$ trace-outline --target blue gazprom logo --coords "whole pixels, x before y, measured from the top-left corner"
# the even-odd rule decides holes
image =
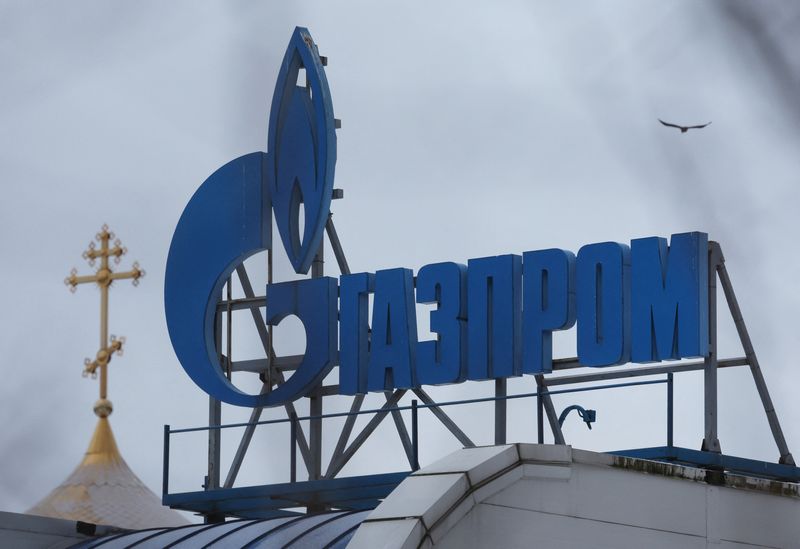
[[[186,206],[174,233],[167,264],[165,287],[166,318],[173,347],[186,372],[204,390],[219,400],[242,406],[274,406],[307,395],[339,363],[340,394],[351,394],[551,372],[552,366],[552,333],[576,326],[578,358],[583,365],[596,367],[706,356],[708,352],[708,240],[705,232],[674,234],[669,245],[664,238],[638,238],[627,245],[610,242],[586,245],[575,255],[559,248],[468,260],[467,266],[450,262],[425,265],[416,274],[404,268],[309,279],[268,285],[266,323],[275,326],[288,315],[297,315],[306,330],[306,355],[290,379],[263,395],[244,394],[228,381],[220,364],[214,338],[214,316],[221,289],[231,272],[252,254],[271,248],[273,214],[285,249],[296,272],[306,274],[322,240],[331,202],[336,154],[335,124],[330,93],[317,49],[306,29],[296,28],[286,52],[273,95],[267,151],[248,154],[225,164],[204,182]],[[416,304],[435,304],[429,318],[433,340],[417,340]],[[299,69],[305,69],[307,85],[297,86]],[[370,294],[374,297],[371,318],[368,305]],[[302,239],[299,211],[304,208]]]
[[[165,313],[170,337],[178,359],[195,383],[220,400],[243,406],[265,406],[295,399],[314,387],[332,367],[336,346],[336,280],[327,278],[274,285],[270,290],[269,322],[274,325],[287,315],[296,314],[304,323],[308,344],[305,360],[287,382],[265,395],[249,395],[238,390],[223,375],[214,340],[215,307],[225,282],[235,268],[251,255],[272,248],[272,223],[273,215],[286,252],[296,272],[306,274],[322,241],[332,196],[336,151],[335,122],[329,88],[318,51],[308,31],[298,27],[293,34],[283,60],[274,91],[269,124],[268,151],[251,153],[233,160],[216,171],[200,186],[185,208],[174,233],[167,262],[165,286]],[[304,85],[298,85],[298,76],[302,68],[306,78]],[[300,207],[304,212],[301,232]]]

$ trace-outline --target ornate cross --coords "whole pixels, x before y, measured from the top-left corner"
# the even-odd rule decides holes
[[[128,251],[115,236],[113,232],[109,232],[107,225],[103,225],[102,230],[94,237],[100,244],[100,249],[96,248],[95,242],[89,242],[89,249],[83,252],[82,257],[87,260],[90,266],[94,266],[97,259],[100,258],[100,265],[94,275],[78,276],[77,270],[73,268],[64,283],[69,286],[71,292],[75,292],[79,284],[95,283],[99,286],[101,294],[100,311],[100,346],[94,361],[85,358],[83,376],[91,375],[94,379],[100,369],[100,397],[94,406],[95,413],[100,417],[107,417],[113,410],[112,404],[107,398],[107,367],[114,354],[121,355],[125,338],[108,337],[108,290],[114,280],[131,279],[134,286],[138,285],[139,279],[146,274],[139,267],[138,262],[134,262],[130,271],[124,272],[112,272],[108,260],[113,257],[115,265],[119,263],[122,256]],[[113,240],[113,248],[108,244]]]

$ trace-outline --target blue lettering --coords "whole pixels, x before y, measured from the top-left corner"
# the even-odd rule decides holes
[[[520,350],[521,330],[521,257],[516,254],[468,260],[468,379],[475,380],[516,376],[521,374],[521,354]]]
[[[576,317],[574,287],[575,257],[572,253],[557,248],[523,253],[523,372],[532,374],[552,372],[552,331],[567,329],[574,325]]]
[[[690,357],[706,356],[708,351],[708,239],[705,233],[693,232],[673,235],[668,248],[666,239],[654,237],[632,240],[631,247],[632,290],[633,294],[631,315],[632,325],[632,360],[638,363]]]
[[[465,380],[466,368],[466,267],[456,263],[438,263],[424,266],[417,274],[416,299],[418,303],[436,303],[439,307],[430,313],[430,331],[438,335],[436,340],[419,342],[417,352],[417,383],[422,384],[438,384],[457,383]]]
[[[630,296],[630,251],[627,245],[609,242],[583,246],[579,251],[576,264],[577,334],[578,359],[582,365],[596,367],[627,363],[630,354],[629,337],[630,321],[628,306]]]
[[[339,358],[340,362],[339,375],[340,394],[351,395],[367,392],[367,378],[369,354],[369,339],[368,306],[369,293],[374,289],[374,275],[369,273],[359,273],[340,276],[340,349]]]
[[[417,385],[414,378],[416,342],[416,312],[413,293],[413,277],[410,269],[398,268],[379,271],[375,274],[375,293],[373,307],[371,348],[368,371],[368,391],[382,391],[397,388],[411,388]]]

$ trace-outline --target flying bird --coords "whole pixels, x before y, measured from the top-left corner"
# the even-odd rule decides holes
[[[690,129],[701,129],[711,124],[711,122],[705,123],[707,124],[688,126],[683,126],[666,122],[660,119],[658,119],[661,124],[668,127],[672,127],[680,129],[681,133],[686,133]]]

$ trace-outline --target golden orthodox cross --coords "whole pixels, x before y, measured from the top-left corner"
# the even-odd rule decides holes
[[[121,355],[124,338],[108,337],[108,291],[114,280],[132,279],[133,285],[138,285],[139,280],[146,273],[138,267],[138,263],[134,262],[131,270],[126,272],[113,272],[109,264],[109,258],[113,258],[115,264],[119,264],[121,256],[126,254],[127,250],[115,236],[113,232],[109,232],[107,225],[103,225],[102,229],[94,238],[101,244],[98,250],[94,241],[89,243],[89,249],[83,252],[82,257],[88,261],[90,266],[94,266],[97,259],[100,259],[100,265],[94,275],[78,276],[76,269],[72,269],[69,276],[63,281],[70,287],[70,291],[75,292],[79,284],[95,283],[99,286],[101,294],[100,313],[100,347],[97,352],[95,360],[85,359],[83,375],[91,375],[94,379],[100,369],[100,398],[94,406],[95,413],[100,417],[107,417],[113,410],[111,402],[107,398],[107,367],[114,353]],[[112,248],[110,245],[110,240],[114,240]]]

